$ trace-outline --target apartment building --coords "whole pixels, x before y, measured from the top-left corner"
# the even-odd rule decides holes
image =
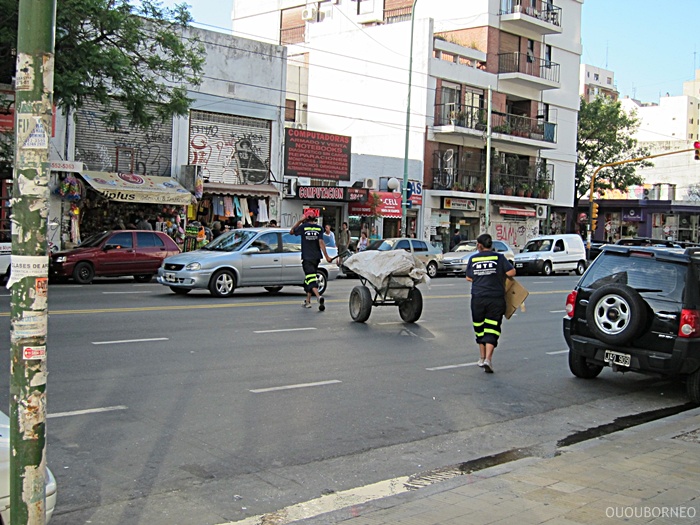
[[[267,0],[236,0],[233,13],[233,32],[288,46],[286,118],[290,127],[351,139],[350,167],[346,178],[312,177],[289,180],[300,188],[333,185],[363,189],[391,204],[377,214],[356,203],[357,192],[290,191],[281,208],[290,220],[306,206],[319,206],[325,220],[335,224],[350,218],[351,229],[363,221],[362,214],[374,215],[381,235],[390,236],[400,232],[401,192],[389,193],[406,178],[412,193],[406,214],[408,234],[446,245],[455,228],[471,239],[484,230],[516,246],[562,218],[550,210],[571,207],[573,199],[580,54],[580,25],[582,0],[445,0],[438,2],[403,0],[332,0],[317,2]],[[303,197],[321,195],[317,202]]]
[[[599,96],[605,96],[614,100],[618,100],[619,94],[614,79],[614,72],[604,69],[586,64],[580,64],[579,89],[579,94],[588,102]]]

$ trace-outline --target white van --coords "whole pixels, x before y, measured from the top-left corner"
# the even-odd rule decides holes
[[[12,242],[0,242],[0,282],[7,279],[9,277],[9,273],[12,248]]]
[[[529,240],[519,253],[515,255],[515,267],[518,274],[527,274],[531,273],[549,275],[557,272],[574,271],[579,275],[583,274],[587,266],[585,246],[581,237],[576,234],[563,234],[557,235],[538,236]]]

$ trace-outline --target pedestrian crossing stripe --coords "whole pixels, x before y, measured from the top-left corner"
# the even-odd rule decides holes
[[[43,122],[40,117],[34,117],[35,125],[33,129],[29,134],[22,147],[26,149],[41,149],[48,148],[48,137]]]

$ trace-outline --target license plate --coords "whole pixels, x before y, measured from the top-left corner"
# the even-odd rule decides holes
[[[631,366],[631,355],[608,350],[606,350],[604,356],[604,361],[609,364],[614,364],[627,367]]]
[[[515,263],[515,268],[521,268],[523,267],[523,263]]]
[[[165,276],[165,280],[168,282],[174,282],[176,281],[176,277],[175,274],[171,273],[166,273]]]

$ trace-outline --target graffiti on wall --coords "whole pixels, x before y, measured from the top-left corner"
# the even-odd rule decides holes
[[[524,246],[529,239],[539,235],[539,228],[537,224],[529,221],[526,223],[520,222],[516,223],[512,222],[497,222],[493,223],[495,234],[495,239],[504,241],[514,248]]]
[[[268,121],[224,115],[212,115],[201,112],[193,111],[190,125],[189,163],[202,166],[201,172],[205,183],[242,184],[262,184],[269,182],[270,164],[270,125]]]
[[[115,127],[107,126],[105,121],[106,112],[95,103],[88,103],[76,113],[76,160],[81,161],[85,164],[86,169],[109,172],[121,172],[130,171],[137,174],[155,176],[171,176],[172,126],[170,122],[155,125],[148,130],[141,130],[124,123]]]

